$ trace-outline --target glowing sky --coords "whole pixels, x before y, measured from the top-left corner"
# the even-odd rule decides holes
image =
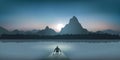
[[[104,30],[107,29],[118,30],[120,31],[120,12],[120,1],[118,0],[0,0],[0,26],[2,26],[8,29],[9,30],[19,29],[20,30],[25,30],[40,29],[44,29],[47,25],[52,28],[58,31],[56,27],[57,27],[58,24],[62,24],[64,25],[68,23],[70,18],[73,16],[76,16],[79,20],[79,21],[83,27],[88,29],[90,31]]]

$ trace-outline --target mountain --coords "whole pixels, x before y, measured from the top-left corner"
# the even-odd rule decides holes
[[[109,29],[101,31],[99,31],[99,32],[103,33],[114,34],[119,34],[120,36],[120,31],[116,31]],[[97,32],[98,32],[98,31],[97,31]]]
[[[61,29],[60,34],[87,34],[88,32],[86,28],[85,30],[79,22],[78,20],[74,15],[70,20],[68,24],[66,25],[65,26],[65,27]]]
[[[12,31],[11,30],[11,34],[24,34],[24,32],[22,31],[20,31],[16,29]]]
[[[46,27],[46,28],[42,30],[41,30],[37,33],[40,35],[56,35],[57,33],[52,29],[47,26]]]
[[[2,27],[0,27],[0,36],[2,34],[6,34],[10,32],[6,29]]]

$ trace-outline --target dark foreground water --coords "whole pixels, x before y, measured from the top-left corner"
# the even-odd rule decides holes
[[[35,42],[34,41],[34,40],[30,42],[22,42],[24,41],[20,42],[0,42],[0,60],[38,60],[36,59],[41,60],[45,58],[49,58],[48,57],[53,51],[56,46],[60,46],[59,47],[65,55],[66,56],[71,60],[98,60],[98,59],[101,60],[120,60],[120,43],[119,41],[113,42],[108,42],[104,41],[102,42],[85,42],[77,40],[77,42],[73,42],[74,40],[69,41],[59,40],[55,41],[57,40],[49,41],[50,40],[46,41],[40,41],[42,40]]]

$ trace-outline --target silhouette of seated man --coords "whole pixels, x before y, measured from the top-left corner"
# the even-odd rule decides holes
[[[54,52],[61,52],[60,48],[57,46],[54,50]]]

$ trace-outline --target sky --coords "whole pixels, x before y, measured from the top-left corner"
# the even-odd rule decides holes
[[[94,31],[110,29],[120,31],[120,12],[120,1],[118,0],[0,0],[0,26],[1,26],[9,30],[19,29],[20,30],[31,30],[35,29],[40,30],[38,29],[43,29],[47,26],[48,26],[56,31],[61,31],[56,29],[59,28],[56,26],[61,24],[65,26],[73,16],[76,16],[83,27],[90,31]]]

